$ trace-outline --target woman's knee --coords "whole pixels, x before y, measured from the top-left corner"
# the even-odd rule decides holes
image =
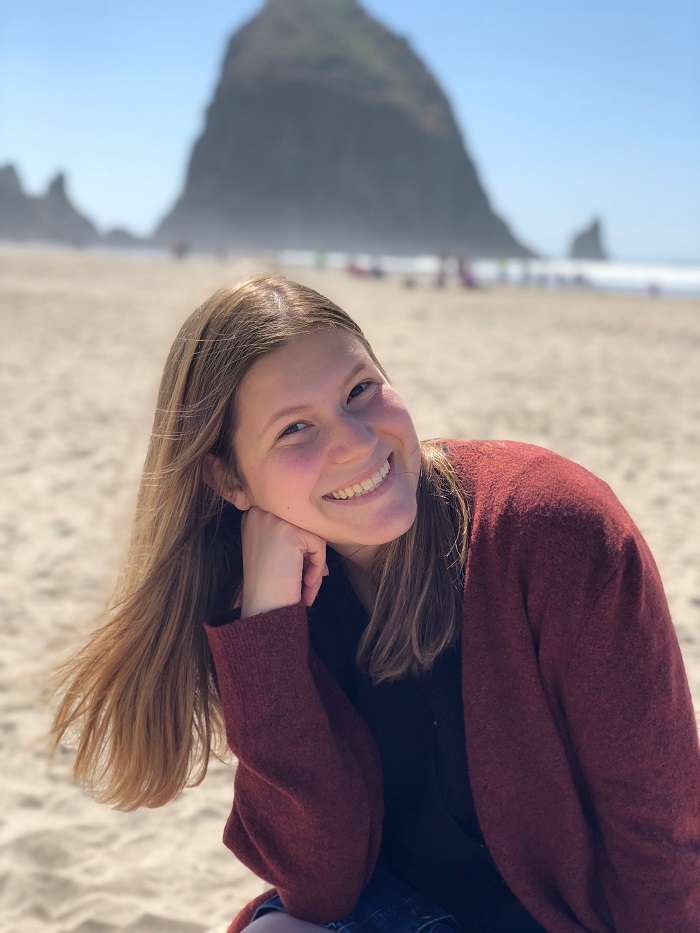
[[[313,933],[327,928],[298,919],[278,910],[273,910],[264,914],[249,925],[246,929],[254,933]]]

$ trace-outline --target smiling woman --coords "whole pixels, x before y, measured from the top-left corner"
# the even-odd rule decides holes
[[[80,735],[75,773],[102,798],[125,808],[165,804],[186,784],[202,780],[210,752],[227,743],[238,759],[233,806],[224,841],[253,871],[276,887],[241,912],[229,929],[381,931],[611,931],[692,933],[700,924],[700,751],[685,673],[658,574],[641,534],[606,485],[573,463],[540,448],[504,442],[419,442],[409,414],[357,325],[329,299],[283,278],[259,276],[211,297],[184,323],[166,362],[140,494],[130,556],[110,619],[61,671],[65,693],[54,724],[55,741],[74,728]]]
[[[255,506],[314,533],[346,557],[369,568],[379,546],[399,537],[414,523],[421,448],[407,409],[359,338],[338,328],[325,328],[299,338],[287,346],[257,361],[244,377],[237,393],[237,423],[233,440],[242,485],[224,490],[224,496],[242,511]],[[280,399],[298,399],[298,404],[276,412]],[[304,417],[285,426],[284,421]]]

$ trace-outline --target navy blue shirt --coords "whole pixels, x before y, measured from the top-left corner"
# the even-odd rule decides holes
[[[329,551],[329,575],[309,613],[311,645],[368,724],[381,754],[385,811],[380,855],[387,866],[416,890],[428,896],[454,915],[462,929],[482,933],[538,933],[543,930],[505,884],[488,850],[479,827],[470,788],[464,730],[459,645],[444,651],[428,673],[374,686],[355,661],[358,642],[369,619],[342,570],[341,558]]]

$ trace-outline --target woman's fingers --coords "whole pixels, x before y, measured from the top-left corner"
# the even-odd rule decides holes
[[[328,567],[324,559],[322,564],[318,564],[309,562],[308,566],[304,574],[302,590],[302,600],[307,607],[312,605],[318,593],[324,578],[329,575]]]
[[[307,585],[305,582],[302,588],[302,601],[306,607],[310,607],[314,602],[318,594],[323,578],[322,576],[315,581],[313,585]]]
[[[326,559],[326,543],[323,539],[272,514],[253,506],[243,517],[242,532],[244,581],[242,613],[244,617],[303,600],[307,606],[313,603],[327,568]]]
[[[325,557],[325,542],[315,536],[308,543],[309,549],[304,556],[305,563],[304,578],[304,583],[311,585],[318,579],[320,579],[327,574],[327,567]],[[319,548],[318,541],[322,545]]]

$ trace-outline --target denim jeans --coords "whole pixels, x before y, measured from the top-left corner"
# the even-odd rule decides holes
[[[342,933],[451,933],[459,929],[453,917],[428,898],[418,893],[394,875],[382,867],[378,867],[362,892],[354,909],[347,917],[324,924],[324,928]],[[258,907],[252,921],[272,910],[285,911],[279,898],[276,894]]]

